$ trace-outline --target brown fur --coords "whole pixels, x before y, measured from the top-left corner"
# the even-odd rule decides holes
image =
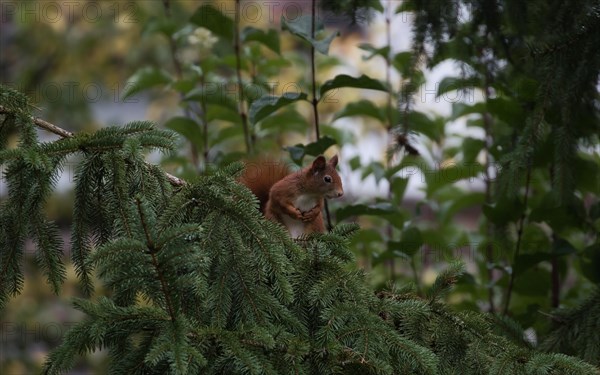
[[[291,173],[290,167],[282,162],[277,162],[267,159],[260,159],[253,161],[247,161],[244,173],[240,179],[240,182],[249,188],[259,200],[260,204],[260,210],[264,215],[267,202],[269,198],[269,191],[273,185]]]

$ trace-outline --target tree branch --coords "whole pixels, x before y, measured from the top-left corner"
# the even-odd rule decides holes
[[[39,127],[63,138],[71,138],[75,136],[75,134],[62,128],[37,117],[31,116],[31,118],[34,124]],[[184,180],[165,172],[167,178],[171,185],[178,187],[187,184]],[[0,105],[0,114],[12,114],[13,112],[6,108]]]

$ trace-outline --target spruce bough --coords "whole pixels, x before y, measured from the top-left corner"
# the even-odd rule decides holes
[[[4,168],[9,193],[0,210],[0,278],[0,304],[19,292],[23,283],[21,263],[25,238],[32,238],[36,244],[37,258],[57,294],[65,277],[59,228],[44,216],[44,204],[50,195],[66,158],[75,155],[81,159],[75,175],[75,195],[71,242],[73,261],[87,298],[73,300],[73,305],[87,316],[67,332],[60,347],[50,354],[44,366],[47,374],[67,373],[79,356],[100,348],[109,350],[109,373],[146,374],[381,374],[598,374],[594,367],[570,356],[538,352],[526,343],[494,333],[496,323],[481,313],[454,313],[441,300],[462,273],[462,265],[453,264],[441,274],[424,298],[409,289],[373,292],[363,272],[356,269],[346,241],[358,229],[352,225],[341,225],[329,234],[315,234],[294,243],[280,226],[264,220],[258,211],[255,197],[234,179],[243,168],[238,163],[184,184],[174,184],[161,169],[144,161],[143,152],[151,149],[168,150],[173,148],[173,135],[142,121],[119,127],[106,128],[92,134],[69,136],[54,142],[41,143],[37,138],[35,120],[27,111],[27,98],[15,91],[1,86],[0,162]],[[106,285],[107,295],[95,295],[92,272]],[[8,136],[16,131],[20,140],[17,148],[8,148]]]

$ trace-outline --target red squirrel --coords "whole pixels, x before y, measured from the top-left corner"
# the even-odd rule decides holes
[[[276,163],[261,162],[248,166],[241,180],[259,199],[262,211],[267,219],[280,223],[286,227],[291,237],[296,238],[314,232],[325,232],[322,210],[324,203],[324,198],[337,198],[343,196],[343,190],[341,178],[335,169],[338,163],[338,158],[336,154],[327,162],[324,156],[318,156],[311,165],[291,174],[289,169]]]

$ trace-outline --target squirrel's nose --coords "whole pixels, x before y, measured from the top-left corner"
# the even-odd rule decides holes
[[[339,197],[343,196],[343,191],[338,191],[337,193],[337,197]]]

